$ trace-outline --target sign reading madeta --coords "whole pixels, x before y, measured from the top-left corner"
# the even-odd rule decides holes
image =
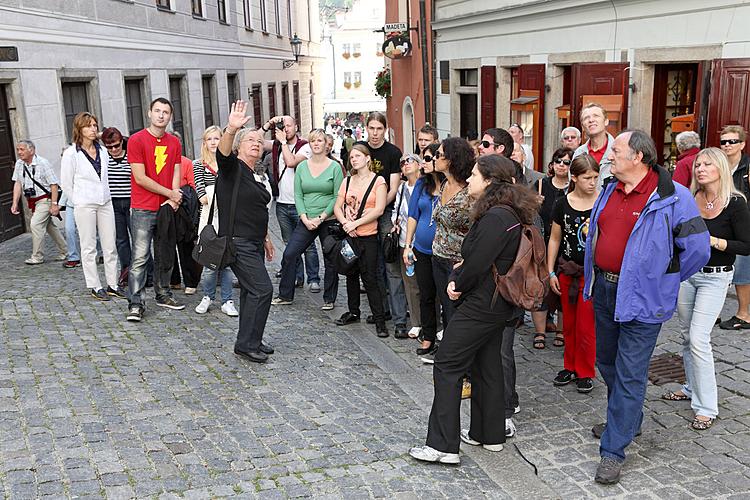
[[[407,31],[407,23],[392,23],[388,24],[385,24],[384,30],[386,33],[393,32],[400,32]]]

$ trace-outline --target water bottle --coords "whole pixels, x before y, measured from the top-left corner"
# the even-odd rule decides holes
[[[344,240],[341,246],[341,250],[340,251],[342,256],[348,261],[349,261],[356,257],[356,255],[354,251],[350,245],[348,240]]]
[[[407,266],[405,271],[406,275],[410,277],[414,276],[415,271],[414,262],[414,257],[413,253],[410,249],[407,255],[407,256],[409,263],[409,265]]]

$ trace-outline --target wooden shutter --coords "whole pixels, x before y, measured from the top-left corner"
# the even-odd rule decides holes
[[[572,76],[573,76],[572,89],[573,95],[571,100],[572,110],[572,123],[580,129],[580,113],[582,106],[581,100],[583,95],[622,95],[622,108],[619,128],[623,129],[627,127],[628,82],[629,76],[628,71],[629,63],[605,63],[577,64],[573,65]]]
[[[713,61],[712,68],[711,85],[709,98],[707,128],[706,133],[706,146],[719,146],[720,130],[727,125],[740,125],[746,128],[750,128],[750,59],[718,59]],[[745,151],[750,153],[750,141],[747,141]]]
[[[481,94],[481,130],[477,132],[481,138],[482,131],[496,127],[496,66],[481,66],[481,86],[480,90]]]

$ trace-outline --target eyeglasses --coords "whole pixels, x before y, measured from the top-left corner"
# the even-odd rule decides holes
[[[735,145],[744,142],[739,139],[724,139],[719,141],[721,146],[730,145]]]
[[[122,142],[119,142],[115,144],[107,145],[105,143],[105,148],[108,150],[112,149],[116,149],[122,146]]]
[[[495,143],[487,141],[481,141],[481,146],[486,149],[490,147],[491,146],[498,146]]]
[[[567,141],[571,141],[576,139],[579,137],[577,136],[563,136],[563,140]]]
[[[554,160],[555,165],[556,164],[562,164],[568,166],[572,164],[571,160],[560,158]]]
[[[244,140],[240,141],[241,143],[248,142],[254,142],[259,144],[262,146],[265,144],[263,140],[256,139],[250,138],[246,138],[248,139],[242,139]]]

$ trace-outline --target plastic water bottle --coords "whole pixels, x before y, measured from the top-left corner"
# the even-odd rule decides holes
[[[406,268],[405,272],[407,276],[411,277],[414,276],[415,271],[414,262],[414,257],[413,253],[410,249],[409,252],[407,256],[409,263],[409,264]]]
[[[344,240],[341,246],[341,250],[340,251],[342,256],[348,261],[354,258],[356,255],[354,251],[350,245],[348,240]]]

